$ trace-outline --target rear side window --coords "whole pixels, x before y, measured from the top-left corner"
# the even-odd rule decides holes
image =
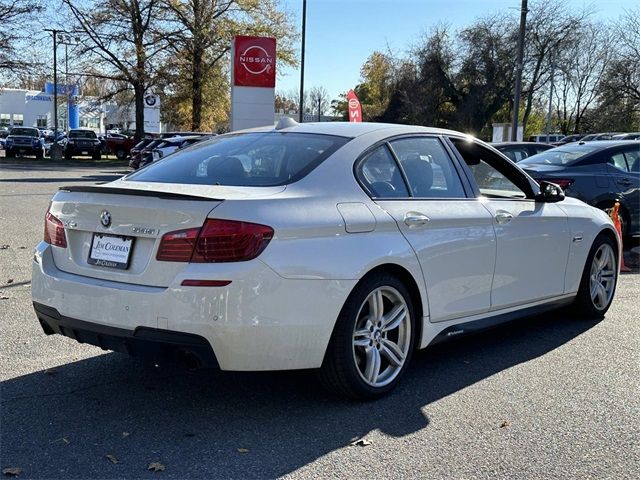
[[[464,198],[465,194],[461,181],[449,156],[438,139],[431,137],[411,137],[391,141],[390,144],[404,171],[408,181],[412,196],[420,198]]]
[[[257,132],[222,136],[196,144],[126,177],[129,180],[148,182],[238,186],[272,186],[288,184],[299,180],[315,168],[325,159],[350,140],[346,137],[300,133],[266,132]]]
[[[408,192],[400,171],[394,159],[386,146],[387,145],[383,145],[376,148],[366,155],[363,160],[359,163],[357,171],[358,176],[361,180],[363,185],[373,198],[406,198],[410,196]]]
[[[612,154],[609,158],[608,163],[614,166],[623,171],[627,171],[627,165],[625,160],[625,156],[623,152],[617,152],[619,153]]]

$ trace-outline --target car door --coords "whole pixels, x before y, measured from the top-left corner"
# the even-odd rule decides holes
[[[393,139],[377,147],[360,161],[356,170],[359,180],[377,204],[395,219],[400,230],[415,251],[421,265],[428,296],[430,321],[437,322],[489,311],[492,280],[495,260],[495,237],[490,213],[474,198],[468,198],[467,192],[471,192],[470,185],[450,155],[441,139],[435,136],[412,136]]]
[[[466,139],[452,138],[452,142],[466,164],[466,170],[477,186],[483,205],[491,214],[496,235],[497,245],[496,263],[491,298],[492,310],[530,303],[563,294],[566,269],[570,244],[570,234],[567,216],[558,204],[536,202],[530,181],[522,171],[480,143]]]
[[[630,229],[625,233],[635,234],[639,231],[638,224],[640,217],[640,146],[635,141],[633,145],[627,145],[609,154],[607,161],[607,170],[613,181],[615,186],[615,190],[628,213],[631,222]]]

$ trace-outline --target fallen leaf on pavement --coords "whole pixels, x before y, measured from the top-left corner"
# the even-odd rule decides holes
[[[6,300],[10,298],[7,296],[0,296],[0,300]]]
[[[8,249],[10,246],[6,244],[2,244],[4,245],[0,245],[0,250]]]
[[[363,446],[361,447],[367,446],[372,444],[372,442],[366,439],[362,438],[360,439],[358,439],[350,443],[350,446]]]
[[[158,462],[153,462],[148,465],[147,469],[155,472],[159,471],[163,471],[165,470],[165,466],[162,464]]]
[[[510,422],[505,420],[501,423],[500,428],[505,428],[510,426],[511,425]]]
[[[11,279],[7,279],[6,283],[9,284],[13,283],[14,281],[14,279],[10,278]]]
[[[10,476],[17,476],[21,474],[22,473],[22,469],[17,467],[13,467],[9,468],[6,468],[2,470],[3,475]]]
[[[20,246],[20,247],[17,248],[19,249],[24,249],[28,248],[24,246]]]
[[[236,450],[240,453],[248,453],[249,451],[249,449],[243,448],[239,448]]]
[[[120,462],[114,455],[110,454],[106,454],[105,457],[107,459],[112,463],[115,464],[121,463]]]

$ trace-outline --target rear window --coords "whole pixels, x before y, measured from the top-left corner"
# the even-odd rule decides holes
[[[343,145],[348,142],[349,138],[325,135],[273,132],[260,132],[220,136],[208,141],[200,142],[128,176],[126,179],[145,182],[240,186],[272,186],[289,184],[302,178]]]
[[[534,165],[567,165],[577,161],[588,154],[602,147],[582,145],[576,146],[566,145],[561,147],[555,148],[532,156],[519,162],[519,166]]]
[[[82,138],[93,139],[97,138],[95,132],[91,131],[77,131],[71,130],[69,133],[69,138]]]
[[[10,135],[17,136],[29,136],[38,137],[41,135],[40,134],[38,130],[34,128],[12,128],[10,132]]]

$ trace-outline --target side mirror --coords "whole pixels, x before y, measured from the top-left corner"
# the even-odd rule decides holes
[[[565,197],[564,192],[560,186],[554,183],[546,181],[540,181],[540,193],[537,194],[535,198],[536,201],[551,203],[562,201]]]

